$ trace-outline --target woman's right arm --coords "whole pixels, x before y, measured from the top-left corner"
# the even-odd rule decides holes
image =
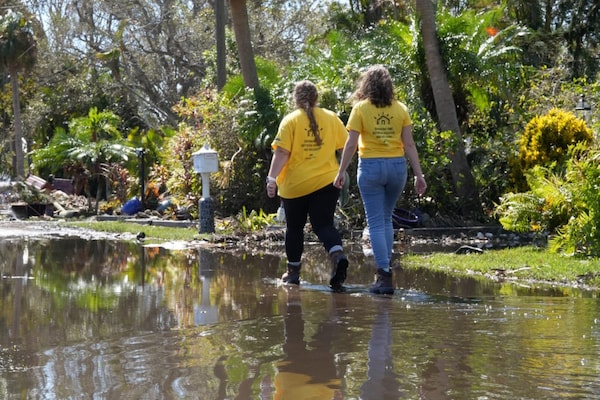
[[[339,168],[338,172],[334,180],[333,185],[338,188],[342,188],[345,182],[345,173],[353,157],[356,152],[358,145],[359,132],[354,130],[350,130],[343,150]]]
[[[290,155],[290,152],[278,146],[276,148],[272,158],[266,184],[267,191],[267,195],[271,198],[275,196],[277,187],[276,179],[279,174],[288,160]]]

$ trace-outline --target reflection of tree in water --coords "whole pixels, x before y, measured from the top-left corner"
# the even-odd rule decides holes
[[[147,285],[159,287],[163,290],[166,303],[175,314],[178,328],[182,328],[223,321],[252,319],[262,315],[271,315],[273,308],[273,297],[264,295],[265,287],[255,288],[256,282],[260,282],[264,277],[270,275],[266,271],[273,269],[273,264],[279,262],[280,257],[245,257],[211,249],[194,249],[179,251],[166,251],[162,248],[158,253],[152,248],[147,248]]]
[[[476,338],[471,336],[477,331],[463,328],[473,322],[467,313],[458,314],[456,318],[445,320],[438,327],[441,331],[451,333],[447,336],[432,336],[429,348],[430,356],[421,373],[421,382],[419,388],[420,400],[438,400],[453,399],[461,395],[460,389],[464,387],[469,393],[472,389],[468,382],[463,382],[463,375],[466,371],[468,376],[473,372],[470,365],[473,356],[471,347],[472,343]]]
[[[134,328],[151,329],[162,328],[172,320],[162,305],[160,294],[149,290],[144,297],[137,292],[138,284],[142,284],[141,269],[138,264],[143,254],[135,243],[100,240],[88,240],[77,238],[63,238],[19,242],[2,241],[3,248],[0,266],[1,271],[7,270],[3,263],[9,259],[22,261],[20,269],[32,277],[22,288],[28,300],[27,307],[21,310],[7,304],[2,311],[14,313],[17,317],[9,319],[20,323],[27,332],[28,336],[38,336],[42,341],[63,338],[71,340],[117,334]],[[5,287],[9,291],[17,290],[21,283],[11,279]],[[9,295],[3,293],[3,303]],[[46,333],[51,327],[52,335]]]

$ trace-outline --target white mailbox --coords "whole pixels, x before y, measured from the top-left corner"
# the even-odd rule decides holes
[[[201,149],[193,153],[192,154],[193,162],[193,166],[194,172],[202,174],[209,173],[218,172],[218,159],[217,152],[209,148],[207,143]]]

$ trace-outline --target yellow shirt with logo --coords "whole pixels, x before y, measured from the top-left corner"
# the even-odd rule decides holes
[[[358,152],[361,158],[385,158],[400,157],[404,156],[404,149],[401,136],[402,130],[405,126],[413,125],[407,108],[404,104],[398,101],[393,101],[391,105],[379,108],[374,105],[367,99],[360,101],[354,105],[351,112],[346,126],[349,130],[353,130],[359,132]]]
[[[298,109],[285,116],[281,121],[278,132],[272,144],[273,149],[280,147],[290,152],[290,156],[287,162],[277,177],[278,191],[279,196],[283,198],[296,198],[307,195],[333,183],[339,166],[335,151],[343,148],[347,137],[347,132],[342,122],[333,111],[317,107],[313,110],[317,122],[322,143],[318,145],[310,128],[309,120],[304,110]]]

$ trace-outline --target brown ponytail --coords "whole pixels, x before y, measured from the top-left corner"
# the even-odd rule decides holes
[[[314,107],[316,107],[318,96],[318,92],[316,86],[311,82],[307,80],[304,80],[297,83],[294,89],[294,99],[296,108],[300,108],[304,110],[309,120],[310,125],[310,129],[315,138],[316,144],[321,145],[322,143],[322,138],[320,137],[319,128],[314,115]]]

